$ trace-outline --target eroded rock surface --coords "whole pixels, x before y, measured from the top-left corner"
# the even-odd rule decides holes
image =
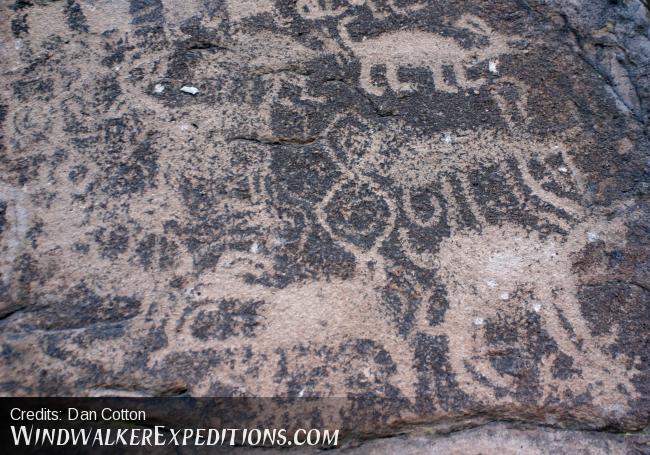
[[[5,395],[347,396],[392,403],[374,417],[368,431],[386,435],[395,427],[486,417],[586,428],[637,430],[649,424],[650,379],[648,332],[650,322],[649,89],[650,50],[648,8],[640,1],[539,1],[300,0],[296,1],[166,0],[2,1],[0,189],[0,353],[0,392]]]
[[[548,427],[536,428],[500,423],[496,423],[445,435],[428,434],[423,431],[419,434],[368,441],[357,446],[344,449],[343,453],[354,455],[373,455],[395,453],[403,455],[472,455],[493,454],[516,455],[522,454],[531,455],[564,454],[605,455],[625,455],[646,453],[648,445],[648,437],[641,435],[614,435],[595,432],[553,429]],[[307,449],[304,453],[310,453]]]

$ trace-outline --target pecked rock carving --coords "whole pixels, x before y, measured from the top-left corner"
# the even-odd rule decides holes
[[[641,2],[555,2],[550,0],[441,2],[405,0],[119,1],[5,2],[1,5],[0,81],[0,390],[3,395],[157,395],[356,398],[362,403],[333,412],[345,426],[372,437],[419,428],[445,432],[485,422],[507,420],[541,435],[540,424],[573,430],[598,429],[584,441],[613,438],[648,426],[648,327],[650,303],[647,115],[648,11]],[[496,441],[478,430],[453,433],[470,444]]]
[[[496,35],[480,19],[470,16],[463,16],[453,25],[457,30],[476,34],[488,42],[484,45],[466,48],[460,45],[455,39],[439,35],[414,30],[391,32],[375,38],[364,38],[359,42],[353,41],[347,29],[347,25],[355,18],[347,17],[339,22],[339,32],[346,46],[351,49],[361,66],[360,84],[363,90],[380,97],[384,92],[382,88],[374,86],[371,73],[374,67],[385,64],[388,86],[396,92],[413,90],[411,86],[400,82],[398,73],[401,67],[414,67],[427,68],[432,72],[436,89],[447,92],[456,93],[459,88],[467,89],[481,86],[485,82],[485,78],[469,79],[466,75],[466,68],[486,60],[497,60],[499,56],[510,51],[506,37]],[[453,82],[444,75],[445,66],[451,68],[455,81]]]
[[[596,227],[587,223],[574,229],[568,237],[553,235],[545,239],[519,229],[498,228],[451,237],[440,249],[440,274],[449,294],[449,307],[441,324],[425,332],[431,335],[446,335],[449,342],[450,363],[460,379],[459,384],[469,393],[482,389],[489,395],[496,387],[505,396],[517,391],[517,382],[526,374],[539,375],[541,386],[540,400],[545,398],[555,384],[551,384],[559,375],[568,374],[565,391],[578,395],[589,390],[589,383],[600,383],[599,392],[592,397],[601,406],[615,408],[624,395],[632,389],[630,382],[635,373],[625,366],[638,363],[639,358],[602,357],[599,353],[615,340],[616,331],[604,337],[592,337],[585,320],[578,310],[577,287],[570,273],[571,256],[576,254],[587,242],[587,230]],[[497,327],[508,318],[514,318],[501,329],[515,331],[509,335],[519,339],[522,319],[539,319],[539,328],[547,333],[547,340],[537,339],[537,343],[551,343],[554,352],[542,359],[537,372],[529,371],[531,359],[521,346],[496,337]],[[570,371],[563,373],[556,371],[560,362],[568,362]],[[532,345],[531,350],[540,348]]]

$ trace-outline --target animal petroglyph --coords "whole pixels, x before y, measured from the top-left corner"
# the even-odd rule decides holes
[[[593,223],[585,222],[573,229],[568,236],[554,235],[544,239],[534,232],[510,226],[492,227],[464,232],[443,241],[439,255],[438,274],[445,284],[449,297],[449,307],[441,324],[428,329],[428,333],[447,336],[449,343],[450,362],[459,379],[459,385],[468,392],[491,397],[493,388],[501,388],[507,393],[512,392],[525,369],[526,358],[521,352],[521,342],[516,332],[523,329],[522,321],[540,319],[542,328],[557,346],[556,352],[542,359],[539,376],[545,393],[549,393],[557,363],[563,359],[571,366],[572,379],[565,384],[574,393],[581,393],[577,382],[603,383],[596,401],[618,395],[618,383],[627,383],[631,377],[626,367],[627,358],[602,357],[602,350],[616,338],[612,335],[599,338],[592,337],[586,322],[580,313],[575,275],[571,273],[572,259],[588,241],[587,230],[596,228]],[[512,343],[491,340],[490,333],[508,317],[518,321],[509,327]],[[599,226],[604,230],[614,231],[613,226]],[[518,320],[517,313],[525,315]]]
[[[346,48],[359,60],[361,68],[360,85],[367,92],[377,96],[384,95],[385,87],[374,85],[372,73],[374,67],[385,66],[388,86],[395,92],[412,91],[413,87],[409,84],[400,82],[399,73],[400,68],[426,68],[430,70],[437,90],[449,93],[456,93],[461,89],[477,88],[486,82],[486,77],[467,78],[467,70],[489,59],[487,67],[491,73],[498,74],[497,63],[499,56],[514,51],[510,44],[518,37],[501,35],[493,30],[480,18],[470,15],[463,15],[453,24],[453,28],[479,38],[479,43],[468,47],[463,46],[457,39],[442,34],[415,30],[390,31],[371,38],[363,37],[361,41],[354,41],[348,30],[348,25],[356,20],[356,16],[345,16],[349,8],[336,2],[312,0],[299,0],[296,6],[297,11],[304,19],[315,20],[331,17],[337,18],[339,34]],[[395,2],[386,2],[381,5],[363,0],[348,2],[352,6],[368,5],[374,17],[383,17],[388,10],[401,14],[409,14],[422,9],[426,5],[420,4],[399,7]],[[445,73],[445,68],[450,68],[453,74],[451,80]]]
[[[338,161],[345,174],[317,207],[319,218],[333,237],[353,252],[361,265],[371,261],[382,271],[388,264],[379,252],[384,241],[398,227],[403,254],[422,269],[435,270],[449,294],[449,307],[440,326],[428,327],[426,314],[416,316],[417,330],[432,336],[448,337],[450,362],[465,392],[491,397],[495,390],[514,390],[518,379],[515,365],[498,370],[490,361],[510,348],[490,345],[485,331],[496,321],[511,318],[517,320],[519,312],[537,319],[557,347],[555,354],[542,358],[539,376],[543,389],[552,384],[558,361],[572,362],[572,372],[581,380],[573,379],[570,386],[577,390],[576,380],[585,385],[599,380],[604,375],[614,379],[603,384],[604,396],[617,396],[619,383],[629,381],[630,373],[626,368],[627,359],[587,360],[602,358],[601,351],[614,338],[592,339],[576,298],[577,282],[571,271],[572,260],[588,241],[587,231],[595,228],[580,201],[584,193],[584,178],[573,163],[569,149],[565,144],[491,136],[489,140],[482,133],[460,132],[455,136],[448,133],[436,141],[412,139],[394,146],[400,152],[393,156],[382,146],[395,138],[388,132],[375,131],[371,138],[364,137],[349,126],[341,133],[347,137],[347,159]],[[331,225],[328,213],[337,193],[354,181],[370,190],[376,187],[369,175],[392,180],[403,190],[403,201],[384,191],[376,190],[375,195],[386,203],[375,215],[385,223],[373,236],[364,233],[364,243]],[[482,201],[476,192],[476,179],[486,173],[507,187],[513,199],[505,202],[508,206],[535,206],[541,225],[556,226],[560,231],[547,237],[523,227],[495,222],[488,209],[500,200]],[[424,245],[413,237],[412,228],[397,225],[396,208],[401,207],[411,223],[419,227],[450,231],[437,250],[435,245]],[[469,211],[475,223],[463,225],[463,214]],[[424,204],[431,208],[426,219],[416,206]],[[516,362],[504,355],[503,363]],[[380,214],[383,209],[391,213],[386,216]],[[545,397],[552,390],[544,389]]]
[[[377,131],[368,139],[352,126],[342,126],[341,133],[348,136],[347,143],[350,158],[338,163],[347,174],[347,181],[370,178],[364,176],[374,175],[389,178],[404,192],[402,202],[381,191],[376,193],[391,209],[392,216],[386,218],[383,232],[366,251],[375,251],[394,228],[394,210],[400,204],[412,223],[423,228],[448,230],[451,234],[458,232],[466,222],[468,211],[475,227],[489,225],[488,218],[496,211],[506,211],[514,207],[521,207],[523,211],[536,206],[540,224],[552,225],[565,231],[584,216],[579,200],[584,183],[572,162],[567,146],[555,143],[547,143],[503,137],[499,139],[481,133],[463,132],[434,139],[411,139],[394,144],[394,151],[386,150],[385,144],[395,140],[389,131]],[[400,234],[407,256],[421,267],[432,268],[435,264],[433,244],[414,247],[407,228],[400,228]],[[477,182],[483,178],[495,180],[484,184],[489,186],[502,185],[509,193],[508,201],[482,201],[476,190]],[[424,219],[414,207],[416,192],[433,209]],[[323,211],[338,190],[335,185],[317,208],[321,220],[327,226],[326,216]],[[331,235],[347,245],[351,242],[335,230],[330,230]],[[359,245],[349,247],[358,251]],[[508,206],[499,209],[499,204]]]
[[[386,78],[389,86],[394,92],[409,91],[414,89],[407,84],[401,83],[399,79],[399,70],[406,67],[419,68],[428,68],[432,73],[437,90],[454,94],[461,88],[474,88],[485,84],[485,78],[471,79],[466,76],[466,69],[488,59],[496,59],[501,55],[513,51],[508,44],[509,39],[494,32],[481,19],[467,15],[460,18],[455,24],[456,28],[487,38],[490,44],[474,47],[466,48],[453,38],[438,34],[414,30],[387,32],[377,37],[354,41],[350,35],[347,26],[355,18],[347,17],[339,21],[339,32],[345,44],[359,60],[361,67],[360,84],[365,91],[377,96],[383,96],[385,89],[373,84],[372,71],[374,67],[384,65],[386,69]],[[445,67],[452,68],[456,81],[451,81],[445,77]]]
[[[6,395],[146,395],[294,397],[349,397],[382,408],[380,417],[357,406],[338,414],[377,426],[372,435],[404,428],[474,424],[485,417],[630,430],[648,414],[644,388],[649,376],[643,333],[648,320],[648,213],[643,203],[647,140],[639,123],[609,95],[619,74],[643,63],[636,51],[618,66],[607,65],[581,21],[581,47],[566,27],[578,27],[560,6],[538,5],[535,15],[517,2],[437,2],[429,0],[188,0],[116,0],[109,2],[6,2],[3,36],[8,57],[0,103],[0,343],[0,390]],[[614,52],[626,54],[617,41],[632,36],[619,26],[629,2],[597,10],[615,21],[617,30],[601,30]]]
[[[592,391],[595,402],[608,407],[621,398],[620,384],[628,385],[634,370],[628,370],[629,358],[602,358],[602,352],[616,335],[593,338],[582,315],[576,295],[578,283],[570,268],[577,254],[589,241],[590,231],[598,230],[605,241],[617,227],[601,225],[591,219],[577,201],[561,194],[582,191],[582,177],[571,161],[567,146],[531,142],[519,147],[505,138],[491,149],[483,149],[481,136],[471,136],[454,139],[455,148],[443,141],[414,143],[403,151],[402,161],[420,162],[420,166],[410,165],[386,173],[405,189],[447,184],[449,193],[437,192],[432,198],[434,218],[425,221],[410,202],[402,204],[410,220],[421,226],[434,226],[458,218],[453,230],[443,239],[436,254],[424,255],[415,248],[408,229],[403,230],[402,246],[410,259],[419,266],[433,271],[447,292],[449,305],[440,323],[430,324],[422,304],[407,340],[419,333],[447,339],[449,364],[460,388],[477,399],[492,400],[497,390],[501,399],[510,401],[523,377],[538,367],[539,401],[558,393],[556,378],[558,361],[571,363],[561,391],[586,392],[593,383],[600,382],[598,392]],[[390,262],[379,250],[397,224],[399,205],[394,194],[379,189],[368,174],[375,165],[371,157],[378,144],[369,143],[368,155],[353,164],[339,164],[344,172],[315,210],[326,231],[356,256],[357,270],[354,279],[328,281],[316,280],[280,290],[245,284],[241,279],[250,269],[246,260],[267,268],[273,265],[255,247],[248,253],[231,252],[223,256],[216,272],[204,277],[195,304],[174,310],[176,323],[168,325],[168,338],[175,341],[156,355],[152,362],[163,361],[168,354],[207,347],[244,349],[248,342],[246,336],[197,336],[199,323],[208,314],[218,314],[222,301],[262,302],[254,312],[235,311],[232,326],[241,333],[255,332],[256,340],[262,343],[281,332],[288,346],[305,338],[319,342],[340,341],[359,332],[373,340],[373,333],[394,331],[382,310],[378,289],[383,285]],[[564,231],[545,236],[533,230],[505,222],[489,222],[469,189],[462,195],[451,187],[455,179],[467,178],[474,171],[509,158],[515,162],[509,181],[513,189],[527,185],[529,194],[558,209],[570,209],[565,213],[548,213],[550,222],[563,223]],[[388,212],[385,224],[374,234],[362,232],[370,241],[362,243],[334,224],[330,215],[338,203],[335,195],[344,191],[354,195],[374,193],[387,202],[379,210]],[[533,320],[550,338],[538,341],[555,347],[544,351],[536,365],[529,365],[525,356],[516,357],[522,338],[536,338],[524,331],[509,342],[491,340],[490,333],[505,320],[514,334],[525,330],[526,320]],[[394,379],[405,393],[415,394],[407,373],[409,355],[398,338],[383,345],[400,367]],[[467,208],[476,211],[476,226],[461,226],[460,215]],[[341,393],[337,388],[321,390],[315,387],[310,392]],[[232,317],[224,311],[214,329]],[[293,318],[309,305],[309,317]],[[368,271],[366,263],[375,262],[375,272]],[[543,163],[545,172],[539,173],[535,164]],[[419,290],[426,295],[432,291],[424,286]],[[427,155],[438,162],[423,161]],[[275,356],[271,349],[265,355]]]

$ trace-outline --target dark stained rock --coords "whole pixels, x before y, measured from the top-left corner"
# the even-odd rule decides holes
[[[12,396],[124,394],[214,396],[355,397],[377,411],[347,408],[341,414],[348,425],[370,438],[425,427],[462,427],[464,422],[517,420],[522,426],[494,429],[488,426],[435,440],[386,440],[377,450],[413,449],[444,453],[449,445],[515,454],[518,446],[555,454],[564,446],[581,453],[644,453],[641,438],[631,442],[611,432],[638,432],[650,423],[650,9],[645,1],[577,0],[430,1],[418,0],[194,0],[38,1],[1,2],[0,57],[0,394]],[[502,445],[493,431],[507,435]]]

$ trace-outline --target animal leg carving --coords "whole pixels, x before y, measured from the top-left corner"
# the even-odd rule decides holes
[[[385,93],[385,88],[376,86],[373,81],[372,74],[373,63],[361,61],[361,70],[360,81],[362,89],[371,94],[377,96],[381,96]]]
[[[444,79],[444,73],[442,65],[435,64],[430,66],[433,76],[436,90],[448,93],[458,93],[458,88]]]
[[[470,88],[478,88],[486,83],[486,78],[482,77],[478,79],[471,80],[466,77],[466,71],[464,66],[460,64],[454,64],[453,67],[456,78],[458,83],[461,87]]]
[[[469,187],[471,184],[464,177],[460,177],[458,180],[462,188],[462,192],[466,200],[471,212],[479,226],[486,226],[487,222],[480,209],[475,202],[473,193]]]
[[[414,89],[410,83],[404,83],[400,82],[398,74],[399,67],[396,65],[392,65],[388,64],[386,71],[386,75],[388,83],[392,90],[397,93],[402,92],[412,92]]]

